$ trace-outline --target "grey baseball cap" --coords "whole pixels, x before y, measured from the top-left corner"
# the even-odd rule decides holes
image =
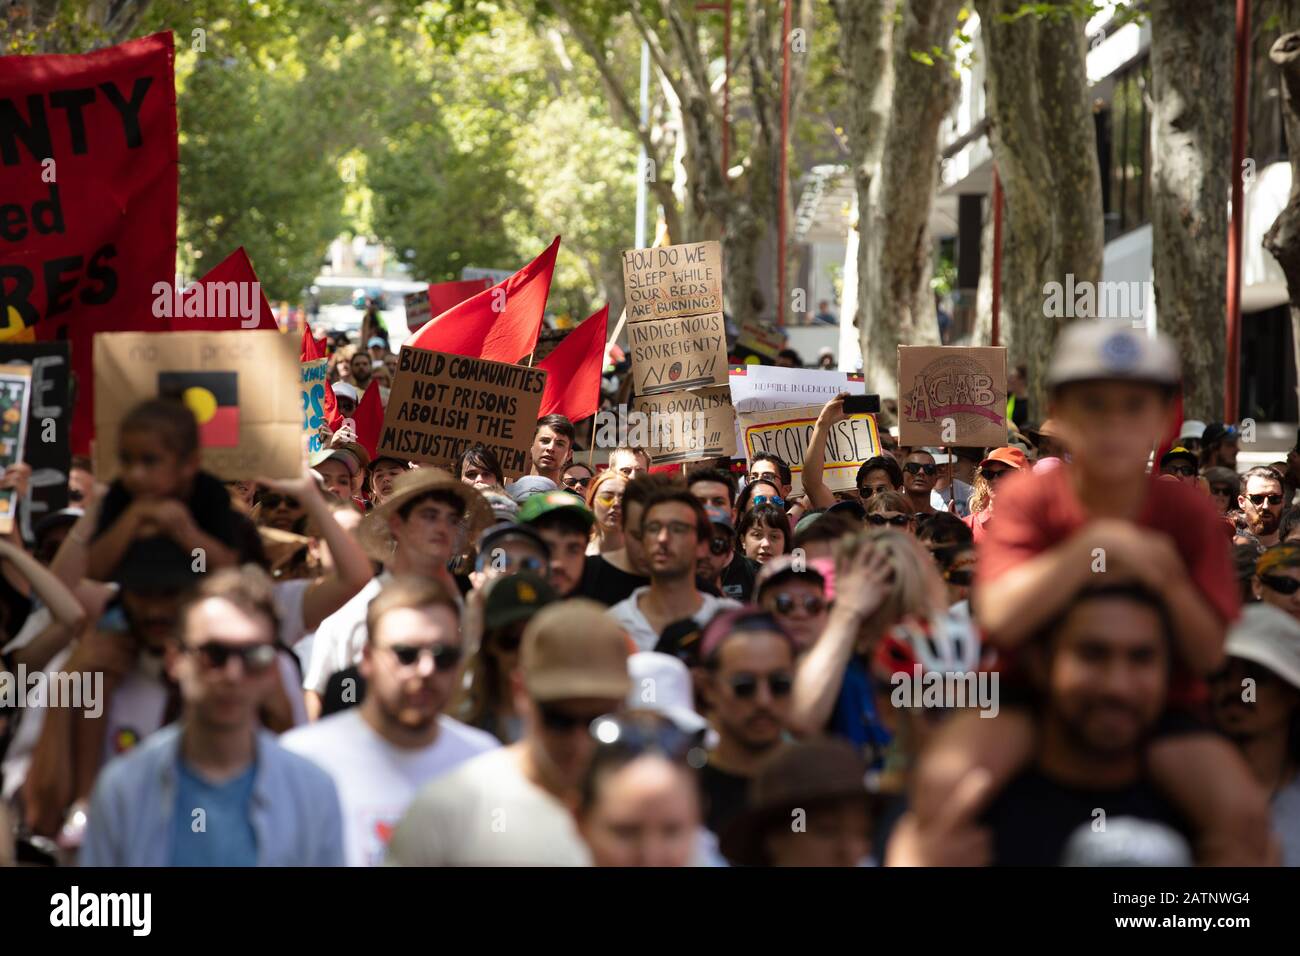
[[[1300,689],[1300,622],[1275,606],[1265,603],[1254,603],[1245,607],[1239,620],[1229,631],[1225,647],[1225,654],[1261,665],[1295,688]]]
[[[1170,340],[1163,336],[1149,336],[1145,331],[1120,322],[1091,320],[1072,323],[1061,332],[1046,377],[1046,385],[1053,389],[1071,382],[1106,380],[1121,380],[1175,386],[1181,379],[1180,360]]]

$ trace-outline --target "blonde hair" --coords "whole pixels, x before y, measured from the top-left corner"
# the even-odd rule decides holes
[[[972,514],[980,514],[989,508],[992,503],[989,484],[979,469],[973,477],[972,488],[972,493],[969,500],[969,509]]]
[[[907,615],[930,616],[943,610],[947,606],[946,589],[932,557],[911,534],[887,528],[874,529],[843,538],[836,546],[836,587],[847,581],[863,547],[884,553],[892,574],[887,593],[879,608],[863,623],[859,634],[858,645],[871,647],[887,629]]]
[[[607,469],[598,473],[589,484],[586,497],[586,503],[589,509],[595,514],[595,498],[602,485],[616,479],[628,482],[627,477],[616,471]],[[602,535],[601,522],[598,520],[593,523],[591,534],[591,541],[599,541]]]

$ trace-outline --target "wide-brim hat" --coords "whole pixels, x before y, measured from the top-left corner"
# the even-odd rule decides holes
[[[878,800],[867,789],[865,764],[852,746],[842,740],[820,739],[786,744],[764,759],[751,783],[746,807],[722,830],[719,847],[722,853],[733,864],[741,866],[762,866],[767,864],[764,836],[773,825],[789,826],[792,810],[798,807],[813,812],[818,805],[841,800],[860,799],[871,811]]]
[[[388,521],[408,502],[417,497],[434,491],[445,491],[457,496],[465,505],[464,528],[466,540],[474,540],[482,530],[494,520],[492,510],[481,494],[473,487],[439,468],[423,467],[400,475],[394,480],[391,494],[384,502],[366,515],[358,529],[358,536],[363,548],[372,559],[383,562],[392,559],[395,543]]]

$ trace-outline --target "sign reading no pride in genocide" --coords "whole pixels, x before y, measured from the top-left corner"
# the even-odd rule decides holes
[[[459,456],[470,446],[480,443],[497,455],[506,478],[518,477],[528,471],[528,451],[531,446],[547,374],[546,370],[403,346],[386,410],[378,453],[431,464],[451,470]]]
[[[899,346],[898,351],[900,445],[987,446],[1004,446],[1007,439],[1006,405],[1007,400],[1006,349],[1000,347]]]
[[[790,466],[792,477],[792,495],[803,494],[802,470],[810,439],[822,405],[799,407],[738,414],[746,458],[751,465],[757,453],[767,452],[778,455]],[[825,454],[824,482],[831,491],[855,490],[857,470],[864,461],[879,454],[880,445],[875,417],[869,414],[860,414],[835,424],[828,433]]]
[[[95,474],[105,482],[117,477],[119,422],[139,402],[158,397],[178,398],[190,408],[198,421],[202,468],[227,481],[259,477],[294,478],[302,474],[304,455],[299,338],[274,331],[237,330],[225,332],[107,333],[94,336],[95,394]]]
[[[726,384],[728,375],[726,337],[722,312],[691,316],[671,316],[664,319],[630,322],[628,326],[635,394],[646,395],[705,386]]]
[[[638,398],[634,404],[634,410],[650,418],[650,454],[652,465],[673,464],[732,455],[736,452],[735,429],[735,414],[726,385],[686,391],[666,393]]]
[[[721,246],[717,240],[697,243],[625,251],[623,265],[627,318],[628,323],[671,316],[722,313],[722,269]]]

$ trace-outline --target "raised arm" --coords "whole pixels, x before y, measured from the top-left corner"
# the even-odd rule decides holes
[[[844,391],[824,405],[816,421],[805,456],[802,478],[804,491],[813,508],[829,508],[835,504],[835,497],[824,483],[825,448],[830,430],[834,425],[848,418],[843,409],[843,401],[849,394]]]

